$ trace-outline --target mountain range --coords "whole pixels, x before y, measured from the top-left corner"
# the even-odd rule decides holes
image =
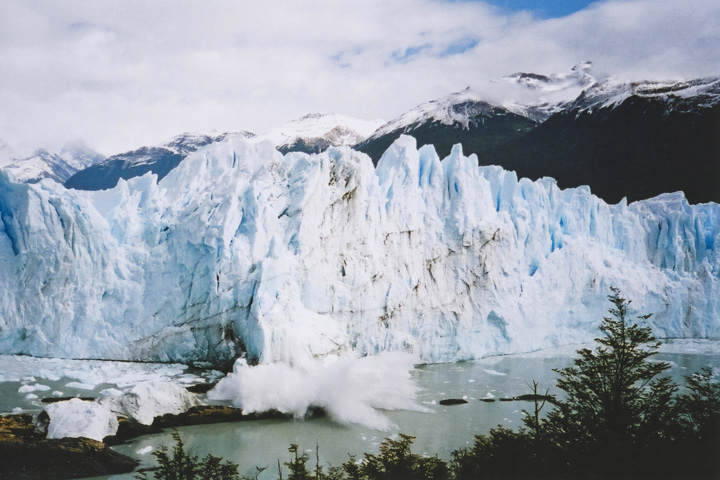
[[[156,146],[146,146],[102,160],[70,162],[67,154],[52,154],[42,150],[7,167],[19,180],[32,181],[50,177],[70,188],[93,190],[112,188],[120,178],[127,179],[152,171],[161,179],[189,154],[204,146],[231,136],[240,136],[252,142],[269,141],[282,153],[293,151],[318,154],[331,146],[350,146],[369,155],[375,165],[387,148],[401,135],[412,135],[420,145],[432,144],[441,157],[448,156],[454,144],[461,144],[465,153],[477,155],[479,165],[497,165],[533,180],[548,176],[554,178],[561,188],[589,185],[594,194],[611,203],[644,199],[670,192],[682,191],[691,203],[720,202],[720,78],[697,79],[689,81],[647,81],[630,83],[593,78],[591,62],[575,65],[568,73],[547,75],[521,72],[499,79],[493,87],[505,93],[502,98],[471,88],[425,103],[386,123],[379,120],[367,121],[336,114],[310,114],[257,135],[245,131],[217,134],[182,134]]]
[[[176,136],[158,146],[142,147],[136,150],[109,157],[103,162],[78,171],[68,178],[64,183],[66,187],[84,190],[99,190],[111,188],[117,184],[119,179],[129,179],[151,172],[155,174],[161,179],[191,153],[206,145],[236,136],[247,138],[254,137],[252,133],[242,131],[217,135],[197,134],[184,134]]]
[[[384,126],[355,147],[371,156],[376,164],[387,147],[402,134],[413,135],[421,144],[433,144],[441,157],[448,155],[454,143],[462,143],[465,153],[477,153],[480,165],[497,165],[533,180],[548,176],[556,179],[561,188],[589,185],[593,193],[611,203],[617,203],[623,198],[633,201],[649,198],[668,192],[683,191],[691,203],[720,202],[720,78],[697,79],[692,81],[623,83],[611,80],[595,81],[585,69],[575,67],[578,75],[562,79],[522,73],[507,78],[538,92],[537,100],[526,103],[510,102],[498,105],[485,101],[480,94],[470,89],[418,107]],[[577,87],[583,88],[572,100],[567,94],[574,94]],[[542,101],[548,92],[555,100]]]

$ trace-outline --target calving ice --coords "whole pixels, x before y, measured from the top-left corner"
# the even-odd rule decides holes
[[[0,353],[61,357],[200,362],[228,365],[241,356],[251,363],[309,364],[316,358],[352,351],[362,355],[388,351],[410,351],[424,362],[456,361],[587,341],[595,337],[610,285],[620,288],[638,311],[655,313],[647,322],[658,337],[716,337],[720,335],[720,204],[689,205],[681,193],[667,194],[646,201],[608,205],[585,188],[561,190],[551,178],[529,181],[499,167],[479,167],[475,155],[464,156],[459,145],[442,161],[431,145],[417,149],[415,139],[403,135],[385,152],[375,168],[369,157],[347,147],[331,148],[322,154],[280,153],[269,142],[251,143],[237,135],[197,150],[157,183],[153,173],[121,182],[114,188],[97,192],[69,190],[49,180],[28,186],[0,171]]]

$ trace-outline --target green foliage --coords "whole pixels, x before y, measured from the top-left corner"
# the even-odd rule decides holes
[[[524,411],[524,427],[517,432],[499,427],[488,434],[477,436],[473,448],[454,452],[452,465],[455,479],[532,477],[537,478],[718,478],[720,463],[715,459],[720,448],[720,385],[713,381],[712,370],[708,368],[686,378],[689,394],[677,395],[679,387],[667,377],[658,377],[670,367],[666,362],[650,361],[660,346],[653,336],[649,327],[627,321],[630,301],[621,297],[619,290],[613,288],[609,299],[613,306],[609,311],[612,315],[603,319],[596,349],[580,349],[573,366],[555,371],[560,375],[557,386],[566,393],[563,399],[555,401],[555,408],[542,420],[540,413],[544,405],[536,399],[533,413]],[[534,398],[538,398],[537,383],[533,382]],[[650,316],[639,316],[641,324]]]
[[[158,463],[158,468],[153,471],[153,479],[158,480],[239,480],[238,465],[223,460],[212,455],[208,455],[201,460],[196,456],[186,451],[184,443],[179,433],[175,430],[172,434],[175,444],[170,452],[167,446],[162,446],[159,450],[152,452]],[[134,476],[139,480],[148,480],[147,472],[142,472]]]
[[[387,439],[381,444],[379,455],[365,454],[362,462],[356,462],[354,457],[342,465],[348,480],[419,480],[424,479],[445,480],[450,478],[450,472],[447,463],[435,457],[423,457],[411,452],[411,447],[414,437],[400,433],[398,440]]]
[[[648,362],[650,358],[657,353],[660,343],[655,341],[650,328],[628,323],[627,316],[629,301],[620,297],[618,289],[613,289],[613,294],[609,298],[615,307],[609,310],[613,317],[606,317],[599,329],[605,335],[595,340],[599,345],[595,350],[583,349],[576,352],[581,356],[574,361],[574,366],[556,371],[561,375],[556,386],[567,393],[567,399],[559,404],[560,410],[568,425],[582,424],[586,433],[590,433],[595,441],[634,435],[647,419],[646,411],[670,410],[669,402],[676,387],[670,381],[652,381],[661,373],[671,367],[665,362]],[[645,321],[650,315],[646,315],[638,318]]]
[[[690,393],[679,396],[679,401],[687,426],[698,434],[700,438],[708,438],[718,430],[718,415],[720,415],[720,384],[713,381],[713,373],[711,367],[704,367],[701,371],[685,378]]]
[[[289,452],[293,454],[293,458],[284,464],[289,470],[288,480],[443,480],[451,480],[451,473],[447,463],[436,457],[423,457],[413,453],[410,447],[415,437],[401,434],[397,440],[387,439],[380,445],[380,451],[378,455],[366,453],[360,462],[353,456],[339,468],[335,467],[328,467],[327,474],[320,465],[318,449],[316,453],[316,464],[315,469],[312,473],[307,466],[309,459],[307,454],[300,454],[297,444],[291,444]],[[279,480],[283,480],[283,473],[280,469],[277,476]]]
[[[457,450],[453,452],[452,468],[455,480],[471,480],[479,478],[495,479],[504,478],[516,478],[532,474],[535,470],[532,449],[532,439],[523,428],[518,432],[499,426],[486,435],[477,435],[472,449]]]

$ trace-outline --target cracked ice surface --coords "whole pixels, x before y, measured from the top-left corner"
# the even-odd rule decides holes
[[[82,358],[229,363],[242,354],[251,361],[301,363],[316,357],[350,351],[363,355],[387,351],[411,351],[425,362],[453,361],[590,341],[607,310],[609,286],[619,287],[639,313],[655,313],[647,322],[659,337],[720,337],[720,205],[689,205],[679,192],[632,204],[607,205],[584,187],[561,191],[551,178],[533,182],[497,167],[478,167],[475,156],[464,157],[459,146],[442,162],[431,146],[418,149],[412,137],[401,137],[384,155],[375,170],[368,157],[343,146],[318,155],[291,153],[283,156],[265,142],[254,145],[238,139],[213,144],[191,155],[158,184],[152,174],[126,181],[111,190],[92,192],[68,190],[50,180],[27,186],[0,172],[0,353]]]

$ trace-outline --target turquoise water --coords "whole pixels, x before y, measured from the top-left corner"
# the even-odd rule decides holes
[[[570,365],[577,346],[525,354],[488,358],[472,362],[418,366],[412,373],[414,380],[421,389],[416,402],[424,411],[384,411],[395,426],[388,431],[380,431],[357,425],[341,425],[327,418],[271,420],[184,427],[179,430],[187,446],[200,456],[210,453],[239,464],[241,474],[254,475],[256,466],[268,468],[259,479],[276,479],[278,458],[281,462],[289,460],[288,446],[295,442],[311,456],[310,464],[315,465],[315,447],[319,446],[321,463],[339,466],[351,454],[361,457],[364,452],[376,453],[383,438],[396,436],[400,432],[415,436],[413,452],[449,459],[453,450],[471,445],[476,434],[484,434],[498,424],[513,428],[521,426],[522,410],[533,408],[530,402],[502,402],[497,399],[529,393],[532,380],[538,381],[543,392],[548,388],[553,395],[559,393],[554,386],[556,375],[551,369]],[[128,365],[110,366],[106,363],[80,362],[85,376],[76,371],[81,367],[73,360],[73,376],[63,376],[62,361],[53,360],[54,369],[48,369],[47,362],[37,359],[18,365],[26,360],[0,356],[0,372],[5,372],[5,378],[0,380],[0,411],[10,411],[18,406],[28,411],[39,411],[39,403],[18,392],[20,385],[47,385],[51,390],[34,392],[40,397],[50,396],[53,391],[60,390],[67,394],[97,395],[101,389],[114,385],[105,382],[89,383],[86,379],[102,379],[103,375],[90,375],[99,369],[122,369],[126,374],[122,381],[127,384],[132,378],[145,379],[159,373],[167,377],[189,382],[198,379],[182,367]],[[681,383],[683,377],[709,364],[720,375],[720,341],[680,340],[667,342],[655,359],[672,363],[671,376]],[[163,445],[173,445],[170,431],[162,434],[140,437],[130,444],[115,447],[119,452],[138,458],[144,466],[152,466],[154,458],[149,452]],[[465,398],[468,404],[442,407],[438,401],[448,398]],[[106,480],[130,480],[133,474],[96,478]],[[87,384],[78,389],[79,379],[85,378]],[[495,398],[495,402],[482,402],[481,398]]]
[[[413,452],[449,459],[453,450],[471,445],[476,434],[484,434],[498,424],[513,428],[521,426],[522,410],[533,408],[530,402],[502,402],[497,399],[529,393],[533,379],[538,381],[542,390],[549,388],[551,393],[558,393],[554,386],[556,376],[552,369],[570,366],[576,347],[520,355],[495,357],[472,362],[420,366],[412,374],[422,390],[417,402],[429,411],[391,411],[386,413],[396,427],[388,431],[376,431],[356,425],[339,425],[326,418],[302,420],[275,420],[179,428],[186,444],[201,456],[210,453],[240,464],[240,474],[254,475],[256,466],[269,468],[259,477],[263,479],[276,478],[278,458],[281,462],[289,460],[288,446],[292,443],[297,444],[311,456],[311,465],[315,464],[315,447],[319,444],[321,464],[339,465],[348,460],[348,453],[361,457],[364,452],[376,453],[381,440],[402,433],[416,436]],[[720,342],[681,341],[670,342],[656,359],[672,363],[671,375],[677,380],[709,364],[720,373]],[[141,455],[136,452],[173,444],[169,433],[138,438],[133,444],[116,447],[119,452],[139,458],[146,465],[152,464],[153,457],[148,453]],[[467,398],[468,404],[445,406],[437,404],[442,398]],[[132,474],[102,478],[130,480]],[[490,403],[479,400],[493,396],[497,400]]]

